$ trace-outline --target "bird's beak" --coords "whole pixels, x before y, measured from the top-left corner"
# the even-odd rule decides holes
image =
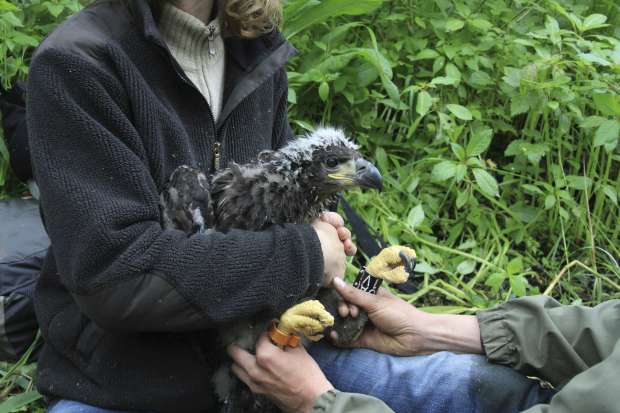
[[[362,158],[358,158],[355,163],[355,181],[359,186],[364,187],[375,189],[381,191],[383,186],[382,183],[382,177],[379,171],[373,164]]]

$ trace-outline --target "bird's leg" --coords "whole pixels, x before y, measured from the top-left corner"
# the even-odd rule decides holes
[[[318,300],[308,300],[293,306],[283,313],[278,323],[273,325],[269,333],[271,338],[274,343],[283,347],[288,345],[294,347],[299,343],[299,337],[304,336],[312,341],[317,341],[321,339],[324,329],[334,324],[334,318]]]

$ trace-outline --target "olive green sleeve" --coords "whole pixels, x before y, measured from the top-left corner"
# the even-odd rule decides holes
[[[478,314],[483,346],[490,361],[501,364],[506,364],[527,375],[533,375],[543,378],[557,387],[561,387],[574,377],[609,357],[620,338],[620,300],[608,301],[594,308],[578,306],[565,306],[548,297],[542,296],[535,296],[512,300],[489,310],[483,311]]]
[[[536,405],[523,413],[582,413],[586,412],[607,413],[620,413],[620,385],[618,381],[618,373],[620,369],[620,342],[618,342],[611,355],[602,362],[594,366],[570,380],[561,391],[554,396],[549,405]]]
[[[385,403],[371,396],[359,394],[340,392],[336,390],[331,390],[318,397],[311,411],[313,413],[395,413]]]

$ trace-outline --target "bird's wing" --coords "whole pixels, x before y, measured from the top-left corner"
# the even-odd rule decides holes
[[[210,187],[206,175],[198,169],[182,165],[174,171],[168,183],[160,196],[160,205],[162,212],[164,229],[178,229],[190,234],[201,232],[213,227],[214,215],[210,192]]]

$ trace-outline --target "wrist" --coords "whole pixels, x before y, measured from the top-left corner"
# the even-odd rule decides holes
[[[423,337],[422,343],[418,352],[427,353],[431,353],[441,351],[449,351],[463,353],[482,354],[483,350],[480,335],[480,329],[476,316],[462,315],[434,314],[424,313],[423,318],[422,329],[417,334]]]
[[[310,413],[313,409],[319,397],[329,391],[334,389],[333,385],[326,379],[320,383],[310,386],[303,396],[304,401],[301,407],[298,411],[306,413]]]

